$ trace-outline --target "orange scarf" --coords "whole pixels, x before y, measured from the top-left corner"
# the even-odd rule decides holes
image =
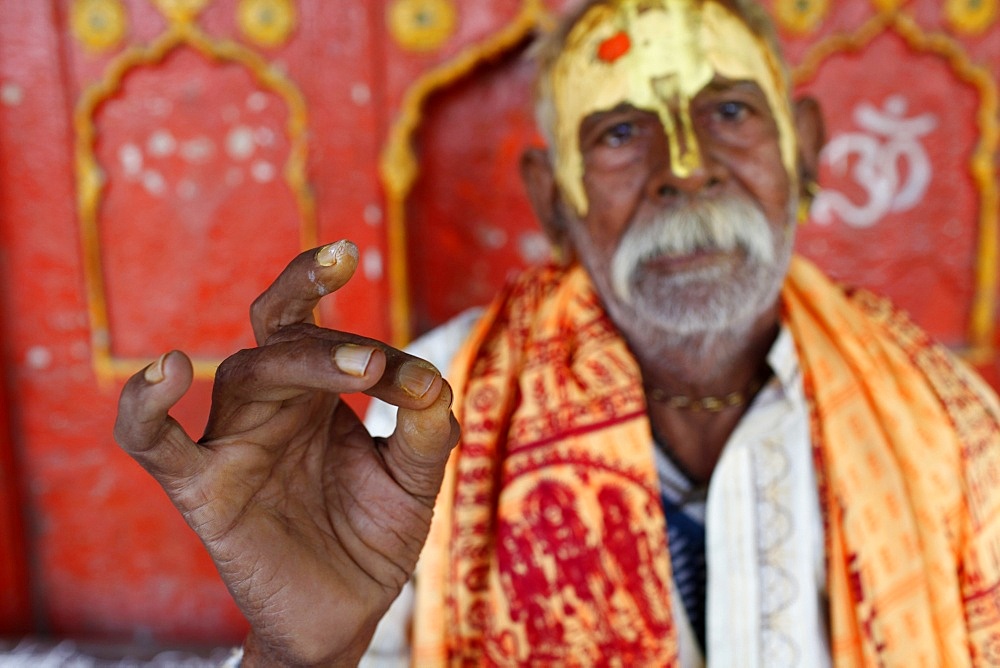
[[[674,592],[644,398],[636,362],[604,313],[583,270],[545,267],[527,273],[500,296],[457,359],[452,380],[464,436],[451,461],[419,572],[413,648],[413,665],[619,664],[676,665],[678,651],[670,604]],[[812,437],[825,515],[833,656],[836,665],[962,666],[1000,661],[1000,444],[996,398],[982,383],[886,303],[863,291],[847,297],[804,260],[795,259],[782,297],[786,322],[796,342],[812,412]]]

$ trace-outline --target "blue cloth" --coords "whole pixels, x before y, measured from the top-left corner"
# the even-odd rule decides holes
[[[669,551],[674,582],[687,612],[692,628],[701,648],[705,652],[706,638],[706,582],[705,529],[703,524],[685,512],[665,495],[660,494],[666,518]]]

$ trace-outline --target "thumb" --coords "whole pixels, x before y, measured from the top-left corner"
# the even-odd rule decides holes
[[[129,379],[123,389],[119,400],[118,413],[114,429],[114,438],[126,452],[163,484],[168,479],[190,474],[204,456],[204,452],[167,413],[189,389],[193,379],[193,368],[190,359],[181,351],[170,351]]]
[[[441,392],[433,404],[423,409],[413,409],[399,408],[397,415],[396,431],[388,440],[389,447],[386,457],[387,466],[398,483],[413,496],[427,498],[432,504],[439,491],[450,452],[457,443],[460,435],[460,427],[451,410],[453,394],[449,385],[442,381]]]

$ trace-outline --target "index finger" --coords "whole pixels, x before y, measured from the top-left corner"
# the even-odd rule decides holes
[[[357,246],[349,240],[342,240],[325,246],[303,252],[291,261],[275,280],[250,306],[250,319],[257,344],[261,345],[272,335],[282,328],[289,325],[313,322],[313,311],[322,297],[341,288],[351,278],[358,264],[359,252]]]

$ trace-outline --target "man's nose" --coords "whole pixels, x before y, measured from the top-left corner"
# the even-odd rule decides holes
[[[717,176],[704,164],[700,164],[689,170],[683,175],[678,175],[669,163],[662,163],[650,176],[648,193],[650,198],[658,200],[672,200],[683,194],[687,195],[696,194],[714,187],[721,183],[721,179]]]
[[[687,132],[673,132],[665,131],[657,149],[652,152],[648,188],[649,197],[660,200],[673,199],[682,194],[693,194],[716,186],[723,181],[722,168],[704,148],[704,144],[693,130]]]

